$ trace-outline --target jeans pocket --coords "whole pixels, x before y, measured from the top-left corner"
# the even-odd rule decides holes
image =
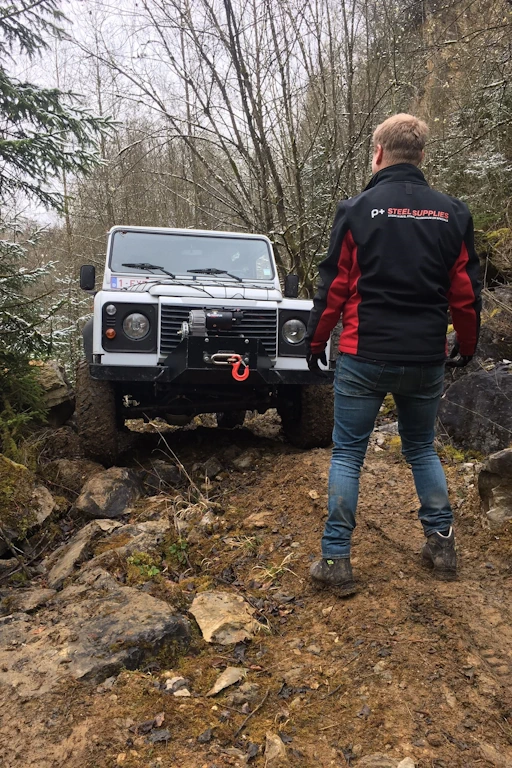
[[[336,391],[340,394],[356,396],[375,391],[377,389],[385,364],[375,363],[362,361],[349,355],[344,355],[339,358],[336,371],[335,384]]]

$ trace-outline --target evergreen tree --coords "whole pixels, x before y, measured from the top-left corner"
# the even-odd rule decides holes
[[[46,206],[62,210],[64,203],[63,194],[50,187],[51,183],[62,178],[63,173],[88,174],[100,161],[95,140],[111,127],[108,119],[96,117],[81,107],[75,95],[55,88],[42,88],[9,75],[9,66],[13,64],[15,56],[42,57],[48,49],[48,36],[63,37],[62,23],[64,19],[56,0],[19,0],[0,8],[0,109],[2,118],[0,128],[0,216],[20,194]],[[3,214],[0,220],[0,439],[5,450],[12,446],[12,437],[17,438],[23,425],[41,413],[41,398],[29,363],[32,356],[44,354],[48,348],[48,341],[38,330],[49,311],[47,296],[37,288],[37,282],[47,271],[46,267],[29,271],[24,265],[26,248]]]

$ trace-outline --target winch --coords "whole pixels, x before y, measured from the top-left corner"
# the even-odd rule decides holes
[[[190,310],[188,321],[184,321],[181,326],[180,335],[184,338],[191,336],[198,336],[203,337],[207,336],[209,332],[213,335],[220,331],[228,331],[237,328],[242,324],[243,314],[242,310],[206,309]]]

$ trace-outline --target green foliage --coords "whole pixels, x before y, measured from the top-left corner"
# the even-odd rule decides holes
[[[167,550],[169,558],[173,559],[181,565],[187,562],[188,558],[188,541],[183,538],[178,538],[178,540],[170,545]]]
[[[96,117],[80,107],[74,94],[54,88],[41,88],[29,82],[23,82],[9,74],[9,66],[19,54],[32,58],[48,49],[47,36],[63,37],[60,24],[64,18],[57,0],[17,0],[0,8],[0,110],[2,114],[0,137],[0,210],[4,211],[21,194],[47,206],[63,210],[64,196],[50,187],[51,182],[66,173],[78,174],[89,173],[100,161],[95,142],[111,127],[108,119]],[[20,240],[19,229],[9,224],[4,215],[0,220],[0,332],[2,340],[0,351],[0,446],[7,455],[15,457],[18,443],[32,422],[45,416],[42,393],[29,362],[31,358],[48,356],[53,341],[41,331],[44,322],[57,311],[60,302],[53,302],[49,292],[39,288],[42,278],[51,270],[52,264],[31,269],[26,267],[27,249],[34,244],[33,239]]]
[[[128,567],[127,576],[128,583],[141,583],[154,578],[161,573],[160,565],[160,561],[148,553],[144,552],[135,552],[133,555],[127,558]]]
[[[50,32],[55,35],[63,36],[58,24],[65,16],[57,9],[57,0],[46,0],[36,3],[28,3],[21,0],[0,11],[0,108],[2,115],[2,130],[0,134],[0,194],[3,201],[21,191],[49,207],[64,208],[64,199],[61,193],[48,188],[48,182],[55,178],[61,178],[63,172],[88,173],[98,164],[99,158],[96,149],[96,139],[110,129],[111,123],[109,119],[95,116],[80,107],[75,94],[54,88],[41,88],[28,82],[22,82],[8,73],[6,65],[15,49],[32,57],[48,48],[44,34]]]

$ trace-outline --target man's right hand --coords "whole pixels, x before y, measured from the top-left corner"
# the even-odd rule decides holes
[[[307,364],[310,371],[315,374],[322,377],[327,377],[327,372],[323,370],[319,367],[319,361],[325,366],[327,366],[327,360],[325,350],[321,351],[323,352],[317,353],[308,352],[306,356]]]

